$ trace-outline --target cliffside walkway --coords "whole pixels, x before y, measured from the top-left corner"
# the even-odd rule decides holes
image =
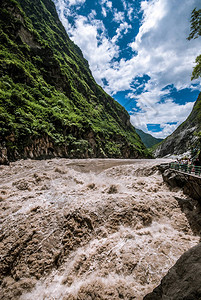
[[[201,166],[197,166],[185,164],[174,163],[170,163],[170,168],[182,173],[190,174],[191,176],[200,177],[201,177]]]

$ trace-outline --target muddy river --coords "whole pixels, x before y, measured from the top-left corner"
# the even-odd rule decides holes
[[[76,160],[61,159],[35,161],[31,160],[13,162],[8,166],[0,166],[0,196],[1,218],[0,253],[1,257],[0,266],[0,289],[1,299],[40,300],[103,300],[134,299],[141,300],[159,284],[161,279],[176,261],[185,251],[199,242],[199,228],[192,225],[198,209],[196,202],[190,199],[178,188],[170,189],[164,182],[156,166],[167,160],[123,160],[101,159]],[[187,199],[189,204],[184,207],[181,203]]]

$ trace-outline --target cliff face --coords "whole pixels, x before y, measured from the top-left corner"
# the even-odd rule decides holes
[[[169,271],[166,276],[162,279],[161,283],[154,291],[143,298],[145,300],[164,300],[168,299],[175,300],[184,299],[193,300],[197,300],[201,299],[201,243],[183,254],[177,262]]]
[[[159,170],[161,171],[164,182],[165,182],[172,188],[178,187],[182,188],[184,193],[194,199],[199,201],[201,205],[201,177],[186,173],[181,172],[177,172],[177,171],[170,168],[169,169],[169,164],[159,165]]]
[[[89,69],[87,61],[83,57],[81,51],[70,39],[58,18],[54,4],[51,0],[3,0],[1,4],[0,19],[0,115],[0,151],[1,163],[11,160],[29,157],[38,158],[59,156],[68,157],[143,157],[147,155],[145,147],[129,121],[129,115],[121,105],[103,91],[101,87],[97,85]]]
[[[191,147],[196,144],[197,137],[193,134],[201,130],[201,94],[199,94],[198,98],[189,117],[169,136],[156,148],[155,153],[154,153],[156,157],[161,157],[165,156],[169,154],[181,154],[186,152],[191,149]]]

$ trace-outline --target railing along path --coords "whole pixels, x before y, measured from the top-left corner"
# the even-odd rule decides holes
[[[170,163],[170,168],[175,170],[189,174],[190,174],[194,175],[199,176],[201,177],[201,166],[196,166],[187,164],[183,163],[185,164],[175,163]]]

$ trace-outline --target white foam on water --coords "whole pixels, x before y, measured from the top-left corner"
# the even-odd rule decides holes
[[[113,299],[131,299],[135,297],[140,300],[157,285],[163,277],[184,251],[197,244],[200,238],[193,233],[186,216],[174,197],[186,198],[180,189],[171,190],[163,183],[162,178],[155,166],[159,161],[139,161],[125,165],[122,160],[120,166],[116,160],[75,160],[55,159],[47,161],[21,161],[12,164],[10,168],[4,168],[4,176],[9,173],[10,182],[7,186],[5,180],[0,185],[0,190],[8,190],[6,201],[7,206],[4,210],[4,230],[9,235],[20,220],[27,219],[35,213],[35,228],[42,236],[40,247],[44,252],[47,246],[51,248],[52,239],[52,232],[58,229],[59,241],[58,247],[63,254],[61,263],[57,270],[53,265],[52,271],[45,274],[39,279],[31,292],[22,294],[20,300],[27,300],[33,299],[42,300],[83,299],[88,294],[93,292],[100,296],[100,299],[110,299],[109,289]],[[67,229],[77,225],[79,241],[73,245],[71,250],[65,253],[62,242]],[[93,225],[87,236],[85,223],[77,224],[77,220],[74,216],[87,219]],[[41,219],[47,223],[46,228],[41,227]],[[46,215],[51,220],[46,222]],[[23,190],[24,186],[29,188]],[[69,221],[65,218],[67,214]],[[119,292],[122,296],[118,296]]]

